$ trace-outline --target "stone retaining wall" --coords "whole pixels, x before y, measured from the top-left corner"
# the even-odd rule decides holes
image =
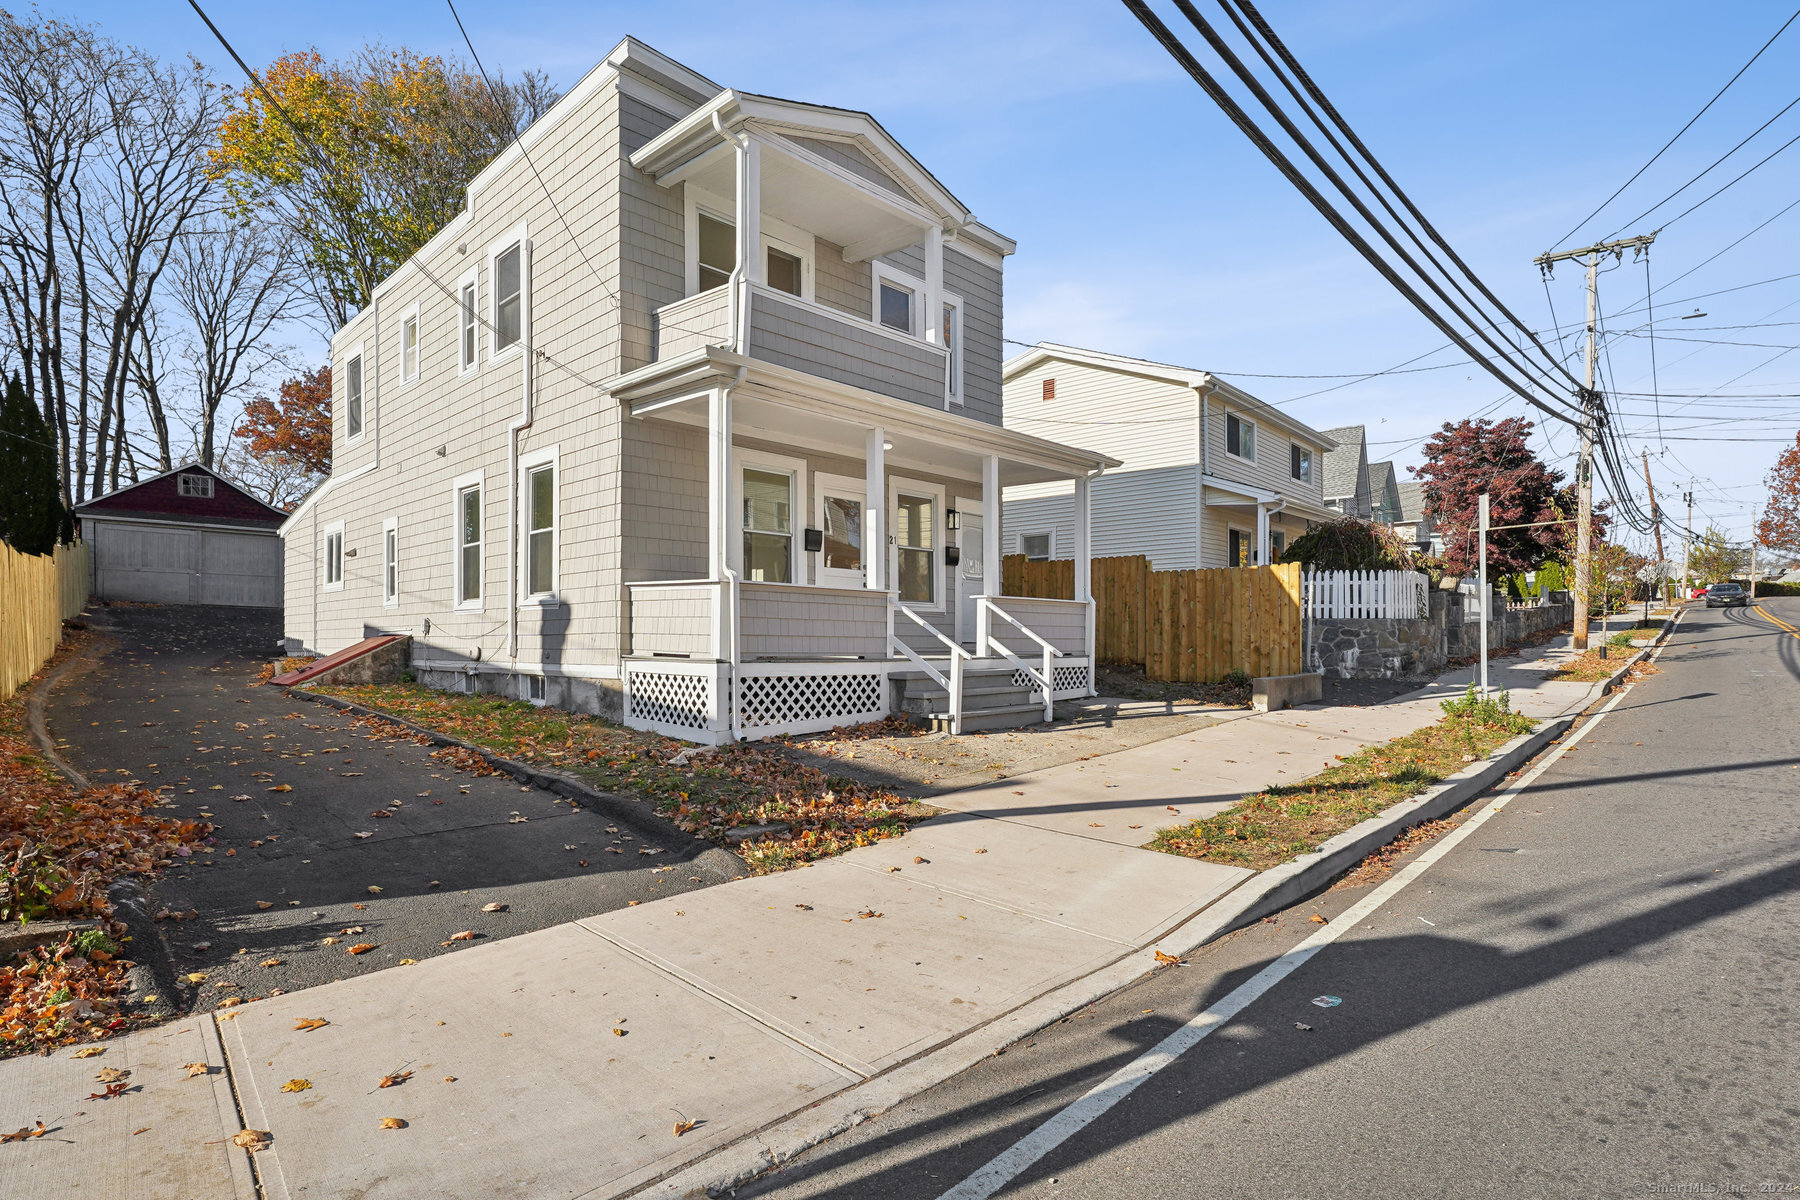
[[[1429,678],[1441,672],[1450,660],[1475,655],[1480,651],[1480,625],[1474,599],[1447,592],[1430,592],[1430,617],[1411,620],[1387,619],[1323,619],[1309,622],[1306,662],[1308,668],[1347,678]],[[1491,609],[1490,649],[1517,644],[1538,633],[1572,621],[1571,603],[1509,609],[1498,595]]]

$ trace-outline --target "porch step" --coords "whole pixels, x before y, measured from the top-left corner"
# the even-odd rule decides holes
[[[1041,702],[971,710],[965,699],[965,706],[962,718],[962,732],[966,733],[1018,728],[1043,722],[1043,707]],[[914,716],[934,732],[951,732],[951,716],[946,710]]]

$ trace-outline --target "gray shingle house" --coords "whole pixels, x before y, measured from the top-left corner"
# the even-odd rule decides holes
[[[1327,453],[1324,460],[1324,503],[1335,512],[1367,520],[1371,518],[1372,508],[1371,474],[1367,453],[1365,427],[1358,425],[1326,430],[1323,435],[1335,443],[1335,448]]]
[[[1393,525],[1400,520],[1402,506],[1395,466],[1390,460],[1370,465],[1370,520],[1380,524]]]
[[[1423,483],[1415,481],[1400,481],[1397,486],[1401,515],[1393,524],[1400,536],[1420,550],[1441,551],[1441,540],[1435,534],[1433,521],[1427,510]]]
[[[594,712],[703,743],[826,728],[888,713],[895,681],[923,681],[958,721],[964,676],[988,674],[1038,701],[1090,692],[1091,602],[1001,597],[999,500],[1004,486],[1065,481],[1076,496],[1076,555],[1085,556],[1088,478],[1117,461],[1002,425],[1003,267],[1015,244],[983,223],[869,114],[730,90],[627,38],[468,186],[466,210],[374,291],[370,304],[332,338],[335,461],[331,478],[284,524],[288,644],[329,653],[377,631],[412,634],[414,673],[435,686],[504,694]]]

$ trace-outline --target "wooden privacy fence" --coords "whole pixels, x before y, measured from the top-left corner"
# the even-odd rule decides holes
[[[40,668],[62,639],[62,622],[79,614],[89,594],[89,548],[82,542],[58,547],[54,555],[35,556],[23,554],[0,542],[0,699],[8,698]]]
[[[1292,674],[1301,672],[1301,565],[1157,571],[1143,555],[1092,559],[1092,593],[1096,601],[1096,656],[1103,661],[1141,665],[1151,679],[1214,683],[1235,670],[1252,677]],[[1003,589],[1005,594],[1073,598],[1073,560],[1027,561],[1022,555],[1003,558]]]
[[[1307,568],[1303,574],[1302,593],[1307,615],[1314,619],[1416,619],[1429,616],[1428,578],[1420,572],[1401,570],[1333,571]]]

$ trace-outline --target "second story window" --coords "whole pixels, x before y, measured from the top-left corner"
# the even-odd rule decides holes
[[[912,333],[912,314],[914,295],[912,290],[897,283],[884,279],[879,284],[878,317],[881,324],[898,331]]]
[[[178,478],[179,495],[186,498],[213,498],[213,478],[203,474],[181,474]]]
[[[356,354],[349,359],[346,369],[346,437],[355,438],[362,434],[364,419],[363,370],[362,355]]]
[[[518,343],[522,335],[522,244],[514,244],[495,257],[494,264],[495,351],[507,349]]]
[[[1291,476],[1294,480],[1309,484],[1312,480],[1313,464],[1313,455],[1311,451],[1294,444],[1291,448]]]
[[[768,247],[767,252],[767,282],[771,288],[796,296],[802,296],[804,288],[804,266],[801,258],[774,247]]]
[[[1253,422],[1242,419],[1235,414],[1227,413],[1226,418],[1226,450],[1231,455],[1253,461],[1255,457],[1255,436],[1256,428]]]
[[[410,381],[417,378],[419,370],[419,341],[418,318],[416,313],[405,317],[401,327],[401,375],[403,381]]]
[[[460,292],[459,347],[459,370],[466,371],[473,369],[477,363],[478,343],[478,329],[477,285],[472,276],[462,284]]]
[[[942,307],[941,343],[947,354],[947,396],[951,403],[960,405],[964,401],[962,383],[962,353],[961,304],[956,302],[945,302]]]
[[[706,291],[725,284],[736,267],[736,232],[733,224],[700,211],[697,215],[698,235],[698,291]]]

